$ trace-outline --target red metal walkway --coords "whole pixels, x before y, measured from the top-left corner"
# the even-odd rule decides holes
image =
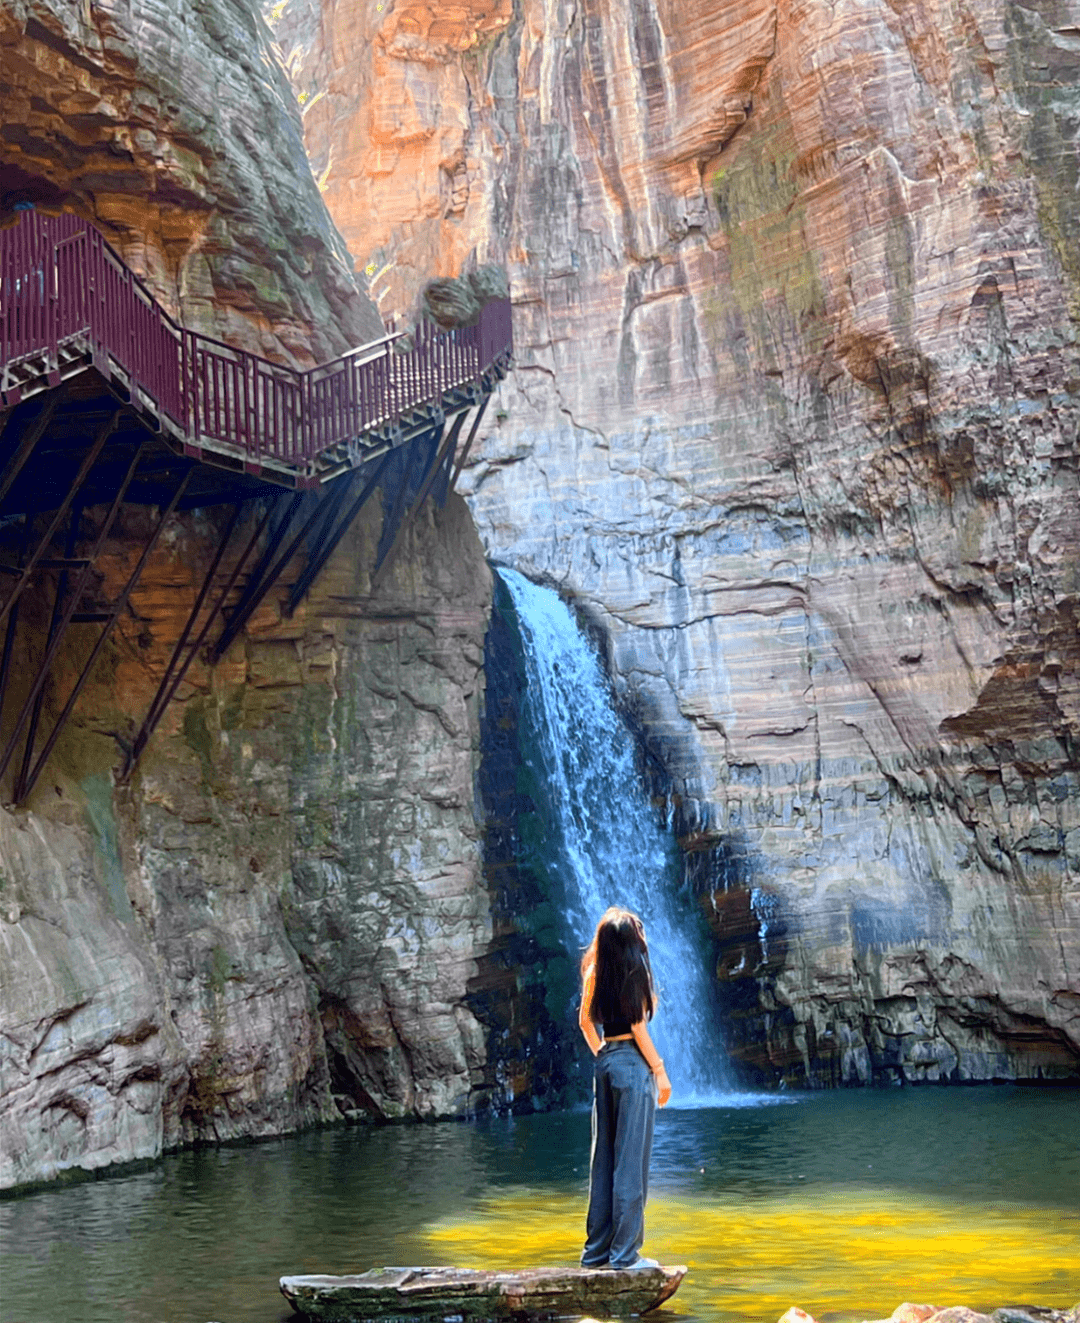
[[[296,486],[309,486],[383,451],[452,406],[461,391],[492,383],[504,374],[513,350],[509,300],[486,303],[477,325],[448,331],[422,324],[404,353],[405,333],[392,334],[308,371],[297,371],[177,325],[92,225],[76,216],[47,217],[30,210],[0,233],[0,405],[11,406],[92,366],[114,383],[189,455],[210,462],[242,463],[247,472]]]
[[[129,776],[197,655],[212,664],[225,653],[264,598],[291,577],[278,605],[283,615],[291,615],[367,501],[381,491],[384,519],[370,582],[374,591],[426,499],[444,503],[469,452],[491,393],[508,368],[512,347],[509,301],[485,304],[477,326],[446,331],[423,326],[410,338],[392,334],[308,371],[296,371],[178,326],[93,227],[79,218],[23,212],[16,223],[0,230],[0,782],[15,767],[2,799],[19,804],[29,796],[120,619],[124,616],[148,559],[176,511],[232,504],[231,515],[215,519],[218,543],[142,723],[115,735],[122,754],[118,777]],[[100,601],[98,564],[124,504],[154,507],[134,570],[113,600]],[[52,676],[66,639],[86,660],[65,694]],[[470,411],[472,428],[458,446]]]

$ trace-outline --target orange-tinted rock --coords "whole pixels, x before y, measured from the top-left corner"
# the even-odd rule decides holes
[[[927,1317],[939,1323],[992,1323],[991,1317],[965,1306],[954,1306],[939,1310]]]
[[[797,1306],[792,1306],[779,1318],[778,1323],[815,1323],[813,1316]]]
[[[98,223],[131,268],[147,280],[157,298],[185,324],[270,356],[307,365],[382,333],[381,323],[356,286],[350,260],[326,213],[304,154],[297,104],[265,26],[248,0],[198,0],[179,9],[160,0],[95,0],[77,4],[51,0],[15,0],[0,9],[0,92],[5,110],[0,155],[3,165],[2,208],[27,199],[48,210],[73,210]]]
[[[891,1323],[924,1323],[940,1311],[938,1306],[905,1302],[897,1307],[891,1315]]]
[[[527,571],[551,574],[610,635],[611,670],[669,772],[679,825],[705,874],[777,900],[761,926],[787,932],[783,969],[764,958],[756,1009],[741,992],[738,1055],[751,1078],[792,1082],[1011,1077],[1080,1072],[1080,616],[1078,483],[1080,239],[1073,118],[1078,113],[1073,20],[1060,0],[1019,8],[1000,1],[831,4],[824,0],[546,4],[529,0],[463,54],[417,36],[416,59],[387,38],[399,9],[293,0],[279,29],[313,98],[304,130],[331,209],[386,311],[411,307],[423,279],[486,261],[507,262],[516,306],[516,370],[481,433],[463,484],[490,553]]]

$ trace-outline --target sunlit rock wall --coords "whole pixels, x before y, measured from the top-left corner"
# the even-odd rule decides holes
[[[46,209],[75,211],[96,222],[163,304],[185,324],[268,356],[307,365],[383,333],[367,298],[359,297],[347,252],[326,213],[305,156],[296,100],[264,23],[249,0],[194,0],[178,5],[156,0],[5,0],[0,7],[0,169],[0,209],[26,200]]]
[[[221,512],[186,512],[170,522],[27,806],[0,815],[0,1186],[151,1156],[176,1143],[272,1134],[332,1118],[452,1115],[486,1103],[485,1044],[469,987],[491,936],[473,807],[484,639],[491,583],[473,525],[458,496],[438,515],[426,510],[374,596],[368,578],[383,515],[376,495],[290,621],[272,593],[217,668],[194,665],[127,787],[114,786],[114,772],[148,708],[221,535]],[[95,221],[184,323],[278,358],[311,363],[382,331],[380,321],[358,288],[303,151],[296,101],[261,18],[240,0],[197,0],[183,5],[15,0],[0,6],[0,203],[72,209]],[[33,589],[24,595],[3,720],[9,725],[44,654],[52,598]],[[104,551],[100,601],[112,600],[136,562],[155,511],[125,509]],[[46,690],[42,729],[49,729],[86,657],[85,631],[72,629]],[[0,525],[0,553],[13,564],[19,527]],[[87,539],[102,511],[83,512]]]
[[[27,807],[0,815],[0,940],[4,973],[0,1069],[1,1186],[152,1155],[180,1142],[272,1134],[351,1113],[369,1117],[453,1115],[484,1104],[485,1035],[469,1007],[469,983],[492,934],[473,809],[484,640],[491,585],[474,529],[461,498],[421,518],[390,575],[371,597],[368,578],[382,521],[375,497],[290,621],[271,594],[217,667],[193,666],[128,787],[114,787],[112,772],[148,706],[216,546],[217,520],[189,513],[160,544]],[[140,550],[141,515],[135,511],[113,545],[102,594],[122,583]],[[86,655],[77,639],[65,645],[42,721],[50,722]],[[31,655],[15,658],[14,705],[35,665]]]
[[[1076,1074],[1080,1060],[1080,925],[1078,359],[1080,212],[1077,206],[1080,35],[1074,7],[1062,2],[825,0],[595,0],[457,4],[395,0],[380,6],[291,0],[276,30],[305,101],[305,137],[327,200],[383,311],[410,306],[424,272],[505,260],[514,290],[517,369],[494,408],[465,481],[489,554],[562,584],[608,632],[616,683],[667,767],[692,877],[718,935],[729,1047],[748,1078],[819,1083]]]

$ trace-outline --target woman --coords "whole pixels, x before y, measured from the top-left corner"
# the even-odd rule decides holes
[[[646,1026],[654,1011],[655,997],[645,935],[639,917],[615,906],[604,913],[582,961],[583,990],[578,1023],[596,1059],[587,1239],[581,1258],[582,1267],[657,1268],[656,1261],[638,1256],[644,1233],[644,1210],[656,1104],[665,1106],[671,1095],[671,1084]],[[603,1025],[603,1041],[597,1032],[596,1023]]]

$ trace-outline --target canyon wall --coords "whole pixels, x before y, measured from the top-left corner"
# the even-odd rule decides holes
[[[171,519],[28,803],[0,811],[0,1187],[157,1155],[173,1144],[273,1134],[329,1120],[458,1114],[486,1106],[494,1082],[471,986],[492,933],[473,806],[490,576],[466,505],[455,495],[441,512],[426,506],[375,592],[369,579],[384,516],[376,493],[291,619],[281,611],[287,585],[269,595],[218,665],[195,662],[127,786],[113,776],[149,704],[214,554],[228,509],[184,510]],[[238,0],[49,4],[10,0],[0,8],[3,202],[77,211],[96,222],[183,322],[280,359],[311,363],[381,331],[381,322],[358,286],[303,153],[297,104],[262,21]],[[49,632],[51,585],[24,594],[4,712],[4,740],[39,666]],[[95,567],[94,594],[107,604],[127,580],[159,512],[126,505]],[[88,652],[85,630],[69,630],[44,694],[43,729],[49,729]],[[0,520],[0,553],[13,564],[20,521]],[[85,509],[79,549],[90,544],[105,511]]]
[[[373,597],[368,580],[382,523],[378,498],[370,502],[291,620],[271,594],[216,668],[194,665],[128,786],[115,787],[112,771],[150,699],[215,549],[217,514],[198,511],[176,519],[148,564],[131,604],[28,804],[0,812],[0,929],[4,966],[0,1187],[153,1155],[179,1143],[271,1134],[340,1118],[455,1115],[486,1105],[485,1029],[470,1009],[470,983],[492,934],[472,805],[490,577],[465,503],[454,496],[444,511],[420,517],[411,541]],[[139,552],[144,512],[134,509],[111,542],[102,592],[122,582]],[[76,638],[59,657],[57,689],[64,694],[85,657]],[[33,676],[33,655],[16,657],[16,675]]]
[[[383,333],[369,300],[359,295],[348,254],[324,207],[304,153],[299,108],[265,25],[247,0],[196,0],[179,6],[154,0],[6,0],[0,7],[0,87],[4,108],[0,137],[0,211],[23,201],[53,212],[73,211],[95,222],[165,307],[187,326],[272,358],[307,366]]]
[[[1080,26],[1065,1],[720,0],[706,7],[667,0],[389,0],[382,6],[289,0],[275,28],[305,103],[305,139],[328,204],[384,313],[411,308],[425,274],[505,261],[515,304],[516,369],[491,411],[463,484],[490,556],[559,585],[607,635],[614,684],[664,768],[692,884],[716,933],[729,1053],[745,1079],[793,1084],[1077,1075],[1080,1070],[1080,504],[1078,497],[1080,226],[1077,198]]]

